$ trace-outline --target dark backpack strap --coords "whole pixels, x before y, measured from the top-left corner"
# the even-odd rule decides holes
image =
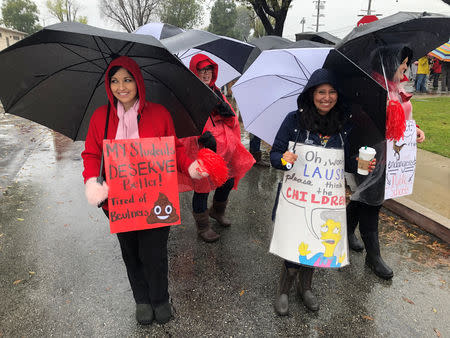
[[[102,144],[102,149],[101,162],[99,174],[97,178],[97,182],[101,184],[103,184],[104,180],[103,173],[102,175],[104,164],[103,150],[103,146]],[[108,100],[108,105],[106,119],[105,123],[104,138],[102,139],[106,139],[107,137],[108,128],[110,112],[111,105],[109,101]]]
[[[97,182],[102,185],[105,179],[104,180],[103,173],[104,162],[103,151],[103,144],[102,147],[101,162],[99,174],[97,178]],[[105,125],[104,138],[102,139],[106,139],[107,138],[108,124],[109,124],[110,108],[111,106],[109,101],[108,100],[108,105],[106,118]],[[98,208],[102,207],[103,205],[107,200],[105,200],[98,204]]]

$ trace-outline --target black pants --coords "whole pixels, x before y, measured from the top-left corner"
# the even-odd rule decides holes
[[[359,228],[361,235],[369,233],[378,231],[379,213],[382,205],[375,206],[369,205],[361,202],[355,201],[351,201],[348,205],[346,210],[347,216],[347,222],[349,227],[353,224],[355,228],[359,222]]]
[[[194,192],[193,196],[192,205],[194,213],[204,213],[207,209],[207,204],[209,193],[200,193]],[[214,196],[214,200],[219,202],[223,202],[227,200],[230,192],[234,185],[234,178],[230,178],[221,186],[215,190]]]
[[[126,232],[117,234],[132,291],[137,304],[152,304],[153,307],[169,301],[168,284],[168,265],[167,244],[170,228],[171,227],[167,226],[154,229]]]

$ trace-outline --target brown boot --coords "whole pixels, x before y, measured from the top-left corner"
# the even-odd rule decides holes
[[[221,202],[214,200],[213,199],[213,204],[212,208],[209,209],[209,215],[210,217],[215,219],[221,226],[228,227],[232,224],[231,223],[228,219],[225,218],[225,212],[227,204],[228,201]]]
[[[255,160],[256,161],[254,165],[256,165],[264,167],[270,167],[270,164],[262,160],[262,152],[260,151],[256,152],[251,153]]]
[[[319,303],[316,297],[312,292],[311,286],[312,282],[312,278],[314,271],[314,267],[309,267],[301,266],[299,273],[299,279],[297,285],[297,291],[298,295],[302,300],[304,304],[309,310],[314,311],[319,310]]]
[[[289,308],[289,292],[295,280],[298,273],[298,269],[292,268],[287,269],[283,261],[281,271],[279,284],[277,293],[274,305],[275,310],[280,316],[284,316],[288,314]]]
[[[196,222],[198,236],[206,242],[213,242],[217,241],[220,237],[220,235],[215,232],[211,228],[211,227],[209,223],[209,219],[208,210],[204,211],[206,212],[200,213],[193,213],[194,218]]]

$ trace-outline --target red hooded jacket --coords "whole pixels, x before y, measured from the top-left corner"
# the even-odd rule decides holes
[[[110,110],[110,114],[108,126],[107,139],[115,139],[119,120],[116,107],[114,103],[114,96],[110,88],[110,80],[108,76],[109,70],[114,66],[120,66],[126,69],[134,78],[136,82],[139,98],[139,106],[138,113],[140,117],[138,124],[139,134],[141,138],[155,137],[174,136],[175,140],[177,161],[178,170],[188,174],[188,167],[194,161],[187,156],[185,149],[176,136],[172,118],[166,108],[159,104],[149,102],[145,100],[145,87],[142,74],[136,62],[130,58],[125,56],[121,56],[113,60],[110,64],[105,75],[105,85],[108,98],[111,105]],[[91,118],[85,144],[85,149],[81,155],[83,159],[84,167],[83,175],[85,183],[90,177],[97,177],[99,174],[107,110],[107,104],[95,110],[94,114]]]
[[[222,116],[214,111],[206,123],[203,132],[210,131],[216,139],[217,147],[216,153],[222,157],[226,161],[229,172],[229,177],[233,177],[235,180],[233,189],[237,189],[240,179],[244,177],[247,171],[251,169],[255,161],[253,157],[241,143],[241,134],[240,127],[237,115],[226,117]],[[218,72],[218,65],[206,55],[202,54],[197,54],[190,60],[190,70],[198,76],[198,70],[210,65],[214,68],[211,81],[209,85],[212,90],[217,94],[221,96],[222,100],[228,104],[232,110],[232,107],[215,84]],[[199,193],[206,193],[217,188],[209,178],[198,180],[193,180],[187,175],[181,174],[179,177],[179,192],[193,190]],[[179,140],[184,144],[190,157],[197,158],[197,154],[200,148],[198,142],[198,137],[190,137]]]

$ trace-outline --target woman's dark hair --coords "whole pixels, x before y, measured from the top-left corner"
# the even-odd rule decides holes
[[[314,103],[314,99],[313,98],[315,89],[319,86],[315,86],[310,88],[299,96],[297,100],[298,109],[300,113],[299,120],[301,128],[308,130],[312,133],[318,133],[329,136],[339,133],[342,129],[346,121],[345,107],[341,95],[339,95],[335,106],[325,115],[320,115]]]
[[[392,81],[397,70],[397,69],[406,57],[408,57],[407,66],[409,67],[412,61],[413,55],[413,51],[409,47],[397,45],[387,46],[378,48],[374,50],[371,56],[371,65],[372,71],[376,72],[383,75],[383,71],[382,64],[383,64],[387,79]]]

